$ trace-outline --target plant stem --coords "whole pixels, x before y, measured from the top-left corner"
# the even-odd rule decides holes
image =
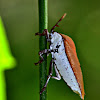
[[[48,0],[39,0],[39,33],[42,33],[44,29],[47,29],[48,25],[48,9],[47,11],[48,4],[47,6]],[[40,70],[39,68],[40,74],[40,91],[41,91],[45,84],[47,79],[47,55],[45,55],[47,54],[43,55],[44,59],[43,63],[40,64]],[[39,39],[39,47],[40,51],[46,49],[47,47],[47,41],[45,36],[41,36]],[[45,90],[40,96],[40,100],[46,100],[47,98],[47,90]]]

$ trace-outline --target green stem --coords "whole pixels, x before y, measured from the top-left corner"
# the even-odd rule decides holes
[[[47,29],[48,25],[48,9],[47,11],[48,4],[47,6],[48,0],[39,0],[39,32],[42,33],[44,29]],[[43,55],[44,59],[43,63],[41,64],[40,65],[40,91],[41,91],[46,82],[47,78],[47,55],[45,55],[47,54]],[[40,51],[46,49],[47,48],[47,44],[46,37],[45,36],[41,36],[39,39],[39,45]],[[40,96],[40,100],[46,100],[47,98],[47,90],[45,90]]]

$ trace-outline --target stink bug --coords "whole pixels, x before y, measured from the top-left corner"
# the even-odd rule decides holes
[[[43,36],[45,35],[47,39],[48,42],[50,42],[50,49],[46,49],[42,51],[39,52],[39,57],[40,55],[41,60],[34,64],[36,65],[40,63],[44,60],[42,56],[45,53],[49,54],[50,52],[52,56],[52,59],[50,65],[50,69],[46,84],[45,84],[43,88],[40,92],[40,94],[44,91],[49,81],[49,80],[51,77],[55,79],[60,80],[62,75],[62,77],[67,84],[74,92],[79,94],[82,100],[83,98],[84,100],[84,93],[85,95],[84,91],[83,78],[80,65],[77,55],[75,45],[72,39],[68,36],[54,31],[54,28],[57,27],[58,27],[58,23],[67,15],[65,14],[64,14],[51,30],[50,34],[46,28],[43,32],[44,33],[36,33],[36,35]],[[56,74],[56,77],[52,76],[53,70],[52,72],[53,67],[54,66]]]

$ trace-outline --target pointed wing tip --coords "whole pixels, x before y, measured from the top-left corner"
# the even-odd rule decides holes
[[[81,95],[81,99],[84,100],[84,95]]]
[[[82,100],[84,100],[84,97],[81,97]]]

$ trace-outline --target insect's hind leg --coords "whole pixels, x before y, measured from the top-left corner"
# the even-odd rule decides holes
[[[44,86],[40,92],[41,95],[42,93],[46,88],[49,81],[52,76],[53,70],[53,58],[50,63],[49,74],[47,78],[47,80]]]
[[[61,80],[61,76],[59,72],[55,63],[54,64],[55,71],[56,73],[56,77],[54,76],[52,76],[52,78],[57,80]]]
[[[46,88],[49,81],[51,77],[57,80],[60,80],[61,78],[60,74],[59,73],[59,72],[54,64],[54,59],[52,59],[50,63],[49,74],[46,82],[44,86],[40,92],[41,95],[42,93]],[[55,69],[56,75],[57,77],[52,76],[53,72],[53,64]]]

